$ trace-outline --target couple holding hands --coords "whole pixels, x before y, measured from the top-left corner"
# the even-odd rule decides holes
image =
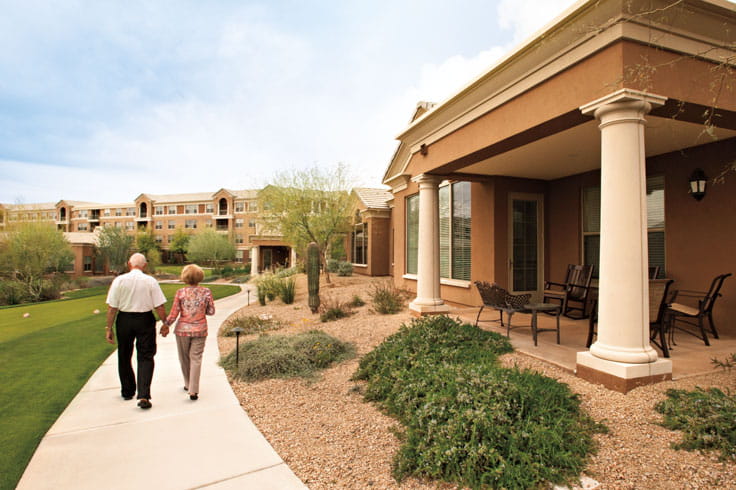
[[[154,357],[156,353],[156,336],[154,310],[163,324],[159,332],[164,338],[168,335],[170,327],[178,319],[174,331],[185,388],[192,400],[198,400],[201,363],[207,335],[206,315],[213,315],[215,311],[214,301],[210,290],[198,284],[205,278],[202,269],[194,264],[184,266],[180,279],[187,285],[177,291],[168,317],[165,308],[166,299],[157,281],[144,273],[147,262],[144,254],[134,253],[128,261],[130,272],[118,276],[111,284],[106,301],[108,305],[106,332],[106,340],[114,345],[113,322],[118,346],[118,369],[121,385],[121,395],[126,400],[132,399],[137,389],[138,406],[144,409],[152,408],[150,388],[154,367]],[[137,352],[137,382],[131,363],[134,344]]]

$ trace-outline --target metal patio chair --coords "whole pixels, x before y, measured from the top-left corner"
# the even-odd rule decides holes
[[[543,303],[554,302],[559,302],[561,309],[561,314],[571,318],[581,319],[587,317],[586,307],[587,299],[591,286],[593,267],[592,265],[579,265],[569,264],[567,270],[565,281],[561,283],[549,281],[546,281],[543,296]],[[574,317],[570,315],[570,311],[580,311],[580,316]]]

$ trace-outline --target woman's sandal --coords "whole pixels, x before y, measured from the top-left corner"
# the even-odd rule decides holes
[[[190,394],[190,400],[197,400],[198,398],[198,394]]]

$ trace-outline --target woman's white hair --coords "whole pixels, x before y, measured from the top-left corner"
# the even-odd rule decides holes
[[[131,267],[143,268],[147,263],[147,259],[146,258],[143,254],[139,253],[135,253],[130,257],[129,261],[128,261]]]

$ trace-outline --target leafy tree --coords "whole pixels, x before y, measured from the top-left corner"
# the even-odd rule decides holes
[[[212,264],[217,270],[222,263],[231,261],[235,258],[236,250],[234,245],[228,237],[213,230],[206,230],[191,237],[188,246],[188,259],[193,262]]]
[[[262,220],[264,228],[274,233],[279,233],[293,246],[299,250],[303,250],[309,242],[315,242],[319,246],[322,265],[326,264],[330,246],[338,236],[349,231],[352,201],[349,191],[351,186],[347,168],[340,164],[333,168],[324,169],[316,166],[310,169],[285,172],[277,175],[272,183],[264,188],[258,195],[262,211]],[[325,272],[326,281],[330,282],[329,272]]]
[[[110,226],[101,228],[98,238],[98,242],[97,249],[99,254],[107,260],[109,268],[114,272],[119,273],[123,273],[133,245],[134,237],[127,234],[123,228]]]
[[[147,258],[149,272],[154,272],[157,265],[160,265],[161,261],[161,257],[158,244],[157,244],[152,230],[141,229],[136,235],[135,241],[137,250]]]
[[[170,251],[175,254],[178,263],[182,263],[184,259],[184,255],[187,254],[191,235],[182,228],[177,228],[172,236],[170,243]]]
[[[4,238],[0,250],[0,269],[6,274],[20,283],[33,301],[39,300],[49,283],[45,279],[47,275],[62,272],[73,263],[74,257],[71,247],[61,232],[52,225],[41,222],[27,222],[13,228]]]

